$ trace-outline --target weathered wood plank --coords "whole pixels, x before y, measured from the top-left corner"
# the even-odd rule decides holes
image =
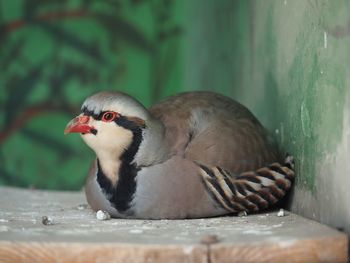
[[[347,256],[345,252],[347,249],[347,242],[346,237],[341,238],[337,237],[326,237],[322,238],[316,238],[291,241],[286,242],[282,241],[276,244],[268,244],[252,245],[232,246],[229,244],[220,244],[212,246],[210,255],[211,263],[237,263],[246,262],[277,263],[283,262],[286,263],[297,263],[302,262],[313,263],[324,262],[326,263],[347,262]]]
[[[114,219],[106,221],[98,221],[92,211],[86,207],[83,193],[25,190],[2,187],[0,191],[0,262],[187,262],[338,262],[347,262],[347,236],[326,226],[288,212],[286,217],[277,217],[277,212],[241,217],[223,217],[207,219],[187,220],[134,220]],[[200,241],[207,235],[217,235],[218,243],[207,245]],[[53,221],[53,225],[43,225],[41,216],[49,216]]]
[[[153,262],[162,263],[166,262],[177,263],[181,263],[185,262],[192,263],[203,263],[207,262],[206,248],[202,247],[188,248],[179,246],[157,245],[142,245],[124,244],[102,243],[67,243],[59,242],[55,243],[47,242],[0,242],[0,262],[9,263],[17,262],[30,263],[45,263],[62,262],[66,263],[75,262],[89,263],[96,262],[117,262],[124,263]]]

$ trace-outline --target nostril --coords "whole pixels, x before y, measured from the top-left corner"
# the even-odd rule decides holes
[[[93,128],[91,128],[90,131],[90,133],[94,134],[92,135],[97,135],[97,130]]]
[[[89,122],[89,116],[82,115],[84,116],[79,116],[79,123],[85,124]]]

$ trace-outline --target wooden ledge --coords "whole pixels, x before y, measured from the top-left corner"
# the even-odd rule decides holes
[[[94,212],[87,208],[85,199],[82,193],[74,192],[57,192],[30,190],[2,187],[0,191],[0,262],[7,262],[160,262],[204,262],[302,262],[347,262],[347,236],[326,226],[288,212],[285,217],[278,217],[277,212],[243,217],[224,217],[207,219],[185,220],[136,220],[114,219],[103,221],[98,221]],[[52,220],[52,224],[43,224],[42,219],[43,215]]]

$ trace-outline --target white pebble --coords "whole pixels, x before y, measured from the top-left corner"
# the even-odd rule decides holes
[[[96,214],[96,217],[97,219],[102,221],[103,220],[108,220],[112,217],[110,215],[107,211],[99,210],[98,210]]]
[[[238,213],[238,216],[241,217],[246,217],[247,216],[247,212],[246,211],[242,211]]]
[[[52,218],[47,216],[42,216],[42,224],[45,225],[53,225],[54,223]]]
[[[277,214],[278,217],[284,217],[285,216],[285,212],[284,209],[280,209],[278,213]]]

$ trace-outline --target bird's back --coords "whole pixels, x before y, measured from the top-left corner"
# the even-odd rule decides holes
[[[166,140],[170,147],[172,154],[184,156],[184,158],[202,163],[208,166],[219,166],[232,172],[237,173],[256,169],[272,162],[282,160],[276,145],[263,127],[250,111],[242,105],[231,99],[215,93],[207,92],[189,92],[170,97],[151,107],[150,111],[154,118],[159,119],[164,125],[166,129]]]

